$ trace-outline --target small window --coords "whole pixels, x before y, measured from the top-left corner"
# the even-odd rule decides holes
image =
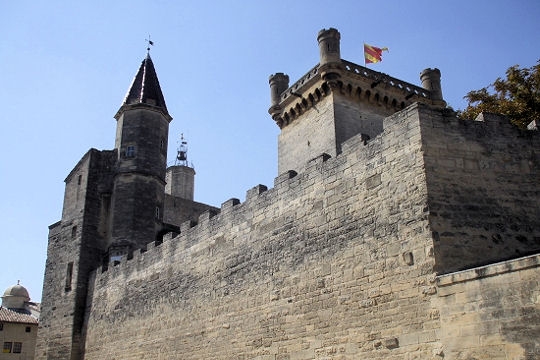
[[[79,175],[78,178],[78,185],[81,185],[82,179],[82,175]]]
[[[76,238],[77,232],[77,226],[73,226],[72,229],[71,235],[72,239]]]
[[[126,157],[129,158],[135,157],[135,146],[127,146],[125,154]]]
[[[160,210],[159,206],[156,206],[155,213],[156,219],[160,219]]]
[[[26,333],[30,333],[31,331],[31,327],[30,326],[26,326],[25,331]]]
[[[4,342],[3,349],[3,353],[11,353],[12,347],[12,342]]]
[[[66,274],[65,285],[65,290],[66,292],[70,291],[72,287],[73,267],[73,262],[71,262],[67,264]],[[27,332],[30,332],[30,327],[27,327]]]
[[[3,331],[3,324],[4,323],[0,322],[0,331]]]
[[[22,349],[22,343],[20,342],[14,342],[13,345],[13,353],[21,353]]]

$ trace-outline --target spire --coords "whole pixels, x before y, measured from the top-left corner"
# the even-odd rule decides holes
[[[159,107],[168,115],[168,113],[165,102],[154,66],[151,58],[148,52],[142,63],[130,87],[122,104],[122,108],[120,110],[126,105],[143,104]]]

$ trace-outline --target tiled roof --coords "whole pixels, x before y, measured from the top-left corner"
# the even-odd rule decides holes
[[[24,310],[19,310],[9,309],[4,307],[0,307],[0,322],[16,323],[31,324],[38,324],[38,319],[30,314],[30,313]]]
[[[149,55],[149,53],[142,62],[140,67],[132,83],[124,100],[123,105],[138,104],[142,103],[160,107],[167,113],[167,110],[165,102],[153,63]]]

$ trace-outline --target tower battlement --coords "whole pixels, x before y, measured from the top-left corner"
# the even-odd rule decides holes
[[[420,102],[430,104],[439,99],[428,89],[411,84],[388,75],[345,60],[340,60],[339,71],[348,76],[340,76],[345,79],[339,83],[340,91],[345,91],[348,95],[379,106],[386,106],[398,111],[415,102]],[[310,107],[316,104],[317,100],[326,95],[329,90],[329,86],[312,87],[320,80],[319,63],[317,65],[292,85],[281,92],[278,100],[274,105],[279,105],[279,113],[273,112],[271,107],[269,111],[271,115],[276,116],[275,121],[280,128],[293,121]],[[300,95],[307,91],[307,96]],[[284,76],[282,72],[275,75]],[[440,82],[440,70],[439,72],[439,84]],[[271,75],[270,80],[275,79]]]
[[[381,133],[383,119],[400,110],[416,102],[444,109],[446,103],[442,97],[439,69],[426,69],[421,74],[423,88],[342,59],[340,53],[340,34],[335,28],[320,30],[317,39],[319,44],[320,62],[290,87],[288,83],[289,77],[283,73],[277,73],[269,78],[271,97],[270,115],[281,129],[278,145],[278,168],[280,173],[288,170],[301,171],[306,161],[320,153],[327,153],[332,156],[339,154],[343,143],[348,139],[358,134],[364,134],[364,138],[372,138]]]

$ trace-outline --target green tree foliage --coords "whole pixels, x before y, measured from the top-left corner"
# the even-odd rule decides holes
[[[468,105],[466,109],[460,113],[460,117],[470,119],[475,119],[478,114],[482,112],[489,112],[501,114],[507,116],[511,122],[521,128],[526,128],[529,123],[534,120],[540,120],[540,59],[537,64],[529,68],[524,68],[520,69],[518,65],[513,66],[507,69],[506,74],[506,79],[499,78],[492,84],[482,89],[469,92],[464,98],[468,100]]]

